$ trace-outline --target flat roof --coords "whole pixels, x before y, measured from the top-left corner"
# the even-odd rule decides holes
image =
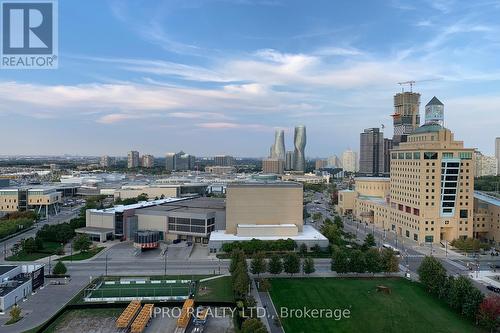
[[[262,182],[256,181],[256,182],[234,183],[229,184],[228,183],[227,188],[240,187],[288,187],[300,188],[304,186],[300,183],[294,182],[284,182],[280,181],[274,182],[273,181],[267,182]]]
[[[272,240],[287,239],[289,238],[296,241],[319,240],[327,241],[329,240],[313,227],[309,225],[303,225],[303,231],[298,233],[298,235],[294,236],[265,236],[261,237],[257,236],[253,237],[247,237],[239,236],[232,234],[226,234],[225,230],[221,230],[213,231],[210,235],[210,241],[246,241],[254,239],[265,240]]]
[[[10,293],[22,285],[31,280],[31,279],[30,275],[26,276],[22,274],[20,274],[9,280],[8,281],[0,282],[0,297],[3,297]]]
[[[90,211],[94,212],[109,213],[120,213],[125,211],[125,210],[145,208],[149,207],[156,206],[172,202],[180,201],[184,200],[191,199],[190,197],[182,198],[178,198],[173,197],[169,198],[161,199],[149,201],[143,201],[136,204],[126,205],[118,205],[111,208],[101,209],[91,209]]]
[[[208,210],[225,210],[226,204],[225,199],[221,198],[198,197],[194,198],[186,198],[190,200],[184,200],[180,202],[176,201],[163,204],[142,209],[136,214],[157,215],[163,212],[176,211],[195,212],[202,213]]]
[[[113,228],[109,228],[91,227],[83,227],[75,230],[77,233],[78,231],[82,232],[87,233],[85,232],[92,233],[101,233],[114,232],[114,230]]]
[[[239,224],[236,226],[243,228],[260,228],[264,227],[271,228],[290,227],[296,227],[296,225],[294,224],[267,224],[263,225],[255,224]]]
[[[354,180],[367,181],[390,181],[390,178],[388,177],[355,177]]]
[[[500,206],[500,199],[482,192],[478,191],[474,191],[474,198],[476,198],[480,200],[496,206]]]
[[[386,202],[385,198],[381,197],[373,196],[359,195],[358,198],[362,200],[376,202],[374,203],[382,204],[386,204]]]
[[[2,275],[18,267],[14,265],[0,265],[0,275]]]

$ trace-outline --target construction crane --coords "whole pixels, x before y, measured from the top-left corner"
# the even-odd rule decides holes
[[[409,85],[410,87],[410,92],[412,92],[413,87],[416,83],[433,81],[442,80],[442,78],[434,78],[432,79],[427,79],[421,80],[415,81],[417,80],[412,80],[396,83],[399,84],[401,87],[403,93],[404,91],[404,85]]]

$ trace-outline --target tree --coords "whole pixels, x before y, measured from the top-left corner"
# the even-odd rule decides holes
[[[241,329],[241,333],[267,333],[267,330],[261,320],[257,318],[249,318],[251,319],[246,319],[243,323]]]
[[[73,247],[75,251],[80,251],[84,252],[88,251],[92,243],[92,242],[88,236],[89,235],[84,234],[80,234],[78,235],[77,235],[73,242]]]
[[[242,250],[238,249],[236,249],[231,252],[231,260],[229,270],[230,273],[233,273],[236,269],[237,266],[240,262],[245,260],[245,256]]]
[[[323,216],[322,215],[321,213],[317,212],[315,213],[314,213],[312,217],[313,219],[313,220],[317,221],[321,220]]]
[[[306,274],[310,274],[315,272],[314,260],[310,257],[303,259],[303,272]]]
[[[306,244],[305,243],[301,243],[299,247],[299,252],[301,255],[305,255],[307,253],[308,249]]]
[[[283,266],[281,258],[277,255],[273,255],[270,259],[268,266],[268,269],[269,273],[274,274],[280,274],[283,270]]]
[[[251,273],[254,274],[260,275],[260,273],[262,273],[266,272],[267,268],[266,262],[264,257],[262,253],[257,253],[252,259],[251,261],[250,268]]]
[[[334,271],[339,274],[343,273],[347,273],[349,270],[349,258],[347,254],[344,250],[335,250],[333,255],[331,267],[332,271]]]
[[[321,249],[319,245],[317,244],[316,244],[312,247],[312,251],[316,254],[317,254],[321,253]]]
[[[463,276],[459,276],[459,277],[455,279],[450,292],[449,298],[450,306],[458,311],[463,314],[462,307],[465,302],[467,297],[470,293],[470,289],[473,287],[471,282],[469,278]]]
[[[14,323],[20,320],[21,318],[21,312],[22,312],[21,308],[17,305],[13,306],[9,313],[10,315],[10,320],[8,320],[12,323]]]
[[[285,272],[291,275],[295,273],[299,273],[300,271],[300,260],[297,254],[295,253],[290,253],[285,256],[283,263],[283,268]]]
[[[37,246],[34,238],[30,237],[22,241],[21,246],[23,251],[29,254],[36,252],[37,248]]]
[[[398,272],[399,270],[399,261],[394,252],[392,249],[384,249],[381,254],[382,258],[382,268],[384,272]]]
[[[338,228],[343,229],[344,225],[343,226],[343,222],[340,216],[336,215],[334,219],[334,223]]]
[[[262,279],[259,284],[260,290],[263,291],[269,291],[271,288],[271,284],[268,279]]]
[[[447,276],[445,269],[439,260],[432,256],[426,256],[423,260],[419,267],[417,271],[419,275],[421,282],[431,294],[439,296],[440,287],[441,289],[445,284]]]
[[[56,265],[54,267],[52,273],[56,275],[62,275],[66,273],[67,272],[67,268],[66,267],[62,261],[58,261]]]
[[[477,315],[481,303],[483,302],[484,296],[481,291],[471,284],[471,286],[469,289],[462,305],[462,314],[466,317],[470,319],[474,319]]]
[[[352,250],[349,257],[350,258],[349,263],[349,271],[351,272],[364,273],[366,270],[366,264],[364,255],[362,251],[358,250]]]
[[[480,305],[477,316],[480,325],[490,330],[490,332],[494,332],[496,330],[500,327],[500,296],[496,295],[492,295],[485,298]]]
[[[438,296],[440,299],[448,300],[448,297],[450,293],[452,286],[454,282],[454,277],[452,276],[447,276],[445,282],[439,287],[439,291]]]
[[[342,236],[342,232],[340,230],[336,225],[332,224],[327,224],[329,225],[323,225],[321,229],[321,233],[329,240],[330,244],[341,245],[343,244]]]
[[[365,253],[365,257],[366,269],[367,271],[373,273],[377,273],[381,272],[382,268],[381,258],[380,253],[377,248],[371,248]]]
[[[363,250],[365,251],[372,247],[374,247],[376,244],[375,239],[373,235],[374,234],[367,234],[367,235],[364,240],[362,247]]]

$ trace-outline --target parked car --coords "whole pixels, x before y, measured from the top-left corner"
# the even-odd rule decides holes
[[[500,293],[500,288],[489,285],[486,288],[491,291],[495,292],[496,293]]]
[[[181,240],[179,239],[175,239],[174,241],[173,239],[173,244],[177,244],[181,242]]]

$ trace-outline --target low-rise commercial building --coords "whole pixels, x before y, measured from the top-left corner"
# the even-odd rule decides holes
[[[500,243],[500,198],[499,198],[477,191],[474,194],[474,237],[484,241],[490,242],[496,245]]]
[[[50,214],[58,214],[62,200],[62,193],[58,191],[55,187],[47,186],[23,186],[19,187],[9,187],[0,189],[0,211],[5,212],[11,212],[32,210],[41,215],[46,216]]]
[[[0,312],[6,312],[11,307],[21,302],[29,296],[32,292],[40,287],[44,285],[44,266],[39,264],[35,264],[31,265],[0,265]]]

